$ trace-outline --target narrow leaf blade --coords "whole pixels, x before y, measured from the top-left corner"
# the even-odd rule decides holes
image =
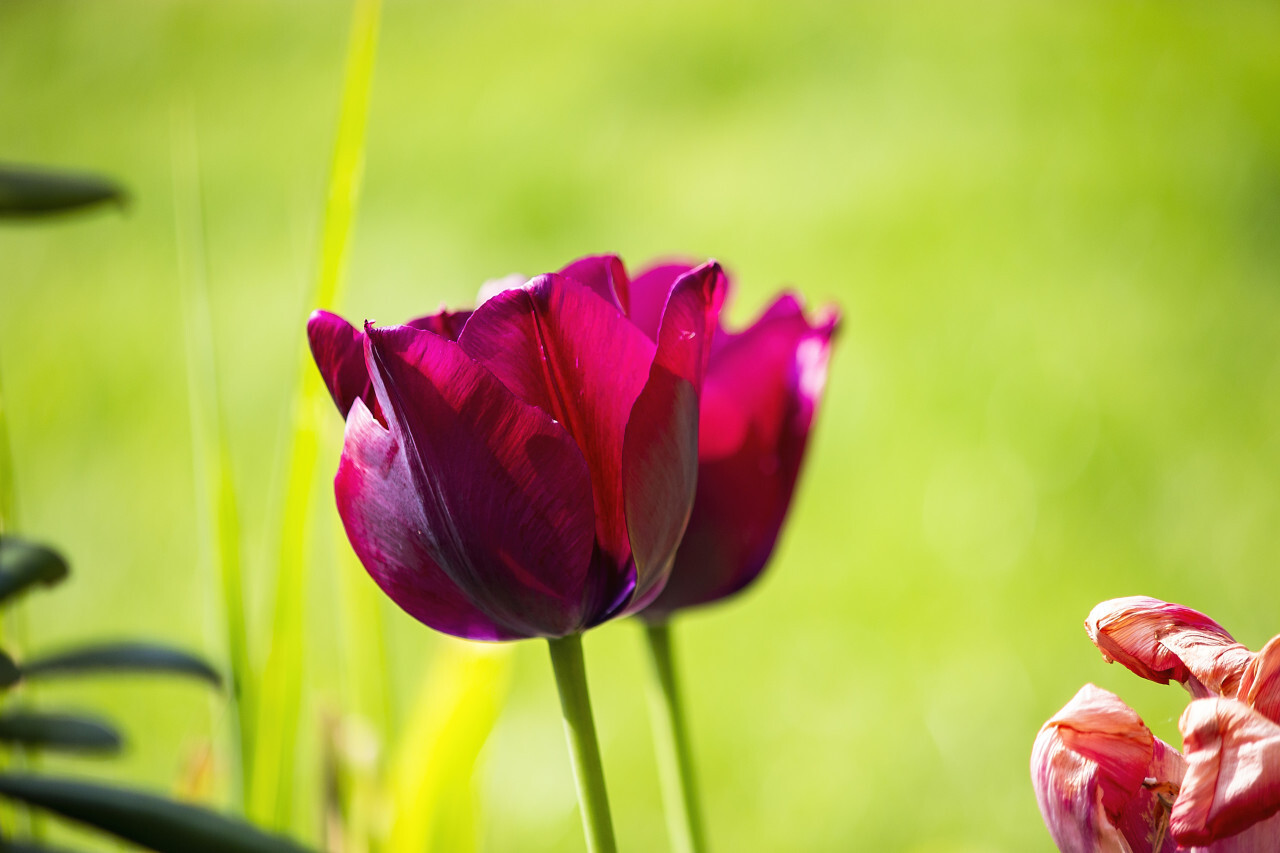
[[[12,537],[4,537],[0,542],[0,603],[36,583],[51,586],[65,579],[69,573],[68,563],[61,555],[49,547]]]
[[[245,822],[193,805],[171,801],[154,795],[127,789],[73,780],[14,774],[0,774],[0,794],[55,813],[160,853],[306,853],[306,849],[289,839],[264,832]]]
[[[0,741],[30,747],[85,753],[110,754],[119,752],[123,745],[122,737],[116,729],[108,723],[95,717],[71,714],[39,712],[11,712],[0,715]]]
[[[110,202],[124,204],[125,195],[121,187],[109,179],[91,174],[54,171],[23,166],[3,165],[0,169],[0,218],[10,218],[40,216],[76,210]]]
[[[221,676],[213,667],[201,658],[187,652],[158,644],[139,642],[119,642],[89,645],[31,659],[21,665],[22,678],[45,678],[53,676],[92,674],[108,672],[145,672],[166,673],[190,676],[206,681],[215,686],[221,686]]]
[[[15,662],[5,653],[0,650],[0,688],[6,688],[18,682],[21,678],[22,674]]]

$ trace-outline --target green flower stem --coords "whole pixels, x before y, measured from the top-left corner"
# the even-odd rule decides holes
[[[575,780],[589,853],[615,853],[616,847],[598,742],[591,708],[580,633],[548,641],[562,709],[570,754],[574,767]]]
[[[670,626],[668,622],[646,623],[646,637],[653,677],[650,686],[651,717],[659,766],[663,799],[672,850],[676,853],[703,853],[706,849],[702,818],[683,707],[674,667]]]

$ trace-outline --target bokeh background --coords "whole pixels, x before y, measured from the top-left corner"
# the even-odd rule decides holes
[[[1121,693],[1161,737],[1174,741],[1184,697],[1105,664],[1081,630],[1087,611],[1103,598],[1143,592],[1208,611],[1254,649],[1280,629],[1280,352],[1280,6],[1261,2],[912,3],[731,2],[386,2],[374,80],[364,176],[341,311],[386,322],[469,301],[485,278],[550,270],[581,254],[615,250],[633,266],[670,254],[720,258],[738,278],[730,317],[746,323],[783,284],[844,312],[823,410],[789,525],[763,582],[733,602],[687,616],[675,626],[712,842],[716,850],[890,850],[922,853],[1049,850],[1026,771],[1035,731],[1088,680]],[[350,13],[347,2],[97,2],[9,0],[0,4],[0,158],[110,173],[130,189],[129,209],[0,230],[0,362],[10,421],[22,531],[64,547],[77,580],[29,603],[30,645],[49,648],[85,635],[153,635],[224,660],[198,514],[174,186],[188,129],[197,142],[212,328],[255,632],[268,626],[286,443],[337,113]],[[544,644],[515,648],[509,695],[476,772],[481,850],[579,850],[581,835]],[[126,723],[133,746],[125,762],[62,761],[48,766],[170,790],[202,743],[227,752],[228,706],[195,686],[143,681],[47,689],[50,703],[106,709]],[[590,633],[586,647],[617,827],[625,851],[666,849],[647,721],[639,627],[620,622]],[[346,644],[333,619],[342,571],[330,536],[317,534],[301,595],[309,602],[305,717],[294,791],[302,801],[319,788],[317,719],[344,703],[333,663]],[[386,604],[395,719],[401,721],[441,639]],[[326,525],[340,431],[325,432],[315,514]],[[318,818],[300,805],[293,831],[318,839]]]

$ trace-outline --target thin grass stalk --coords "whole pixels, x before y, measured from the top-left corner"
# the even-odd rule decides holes
[[[0,384],[0,536],[13,531],[16,505],[14,466],[10,443],[6,402],[2,381]]]
[[[189,113],[180,121],[175,111],[172,130],[173,183],[179,276],[182,294],[192,446],[202,558],[210,574],[221,625],[219,643],[224,645],[230,671],[231,714],[230,725],[234,759],[233,786],[242,809],[246,806],[244,772],[252,754],[254,716],[251,690],[252,674],[246,624],[239,521],[216,364],[208,286],[205,219],[200,174],[198,143]]]
[[[292,784],[301,706],[303,656],[305,557],[310,499],[315,481],[317,439],[316,420],[325,398],[324,388],[303,349],[298,370],[299,379],[293,407],[293,422],[281,525],[270,645],[258,692],[258,722],[250,779],[249,815],[255,820],[282,830],[289,828],[293,811]],[[359,187],[381,0],[355,0],[335,145],[326,198],[315,287],[309,295],[308,307],[332,307],[337,303]]]

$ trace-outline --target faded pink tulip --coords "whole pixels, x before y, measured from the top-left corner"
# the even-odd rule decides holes
[[[1089,636],[1108,661],[1119,662],[1139,676],[1161,684],[1174,680],[1184,685],[1193,696],[1201,698],[1213,695],[1234,696],[1245,669],[1254,654],[1237,642],[1222,626],[1203,614],[1190,608],[1144,596],[1132,596],[1102,602],[1093,609],[1084,623]]]
[[[1031,775],[1041,813],[1055,843],[1063,853],[1173,853],[1179,849],[1167,831],[1171,806],[1186,765],[1178,751],[1152,735],[1139,716],[1115,695],[1089,683],[1040,730],[1032,750]]]

